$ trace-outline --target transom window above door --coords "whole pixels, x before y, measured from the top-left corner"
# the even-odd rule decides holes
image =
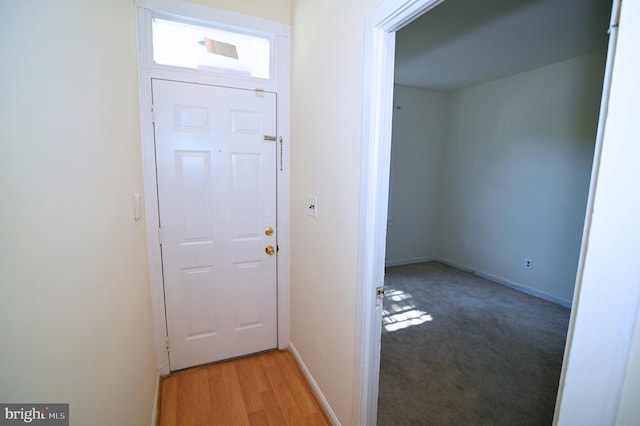
[[[271,38],[265,36],[236,32],[171,20],[154,16],[152,23],[153,60],[155,64],[173,66],[225,74],[263,79],[267,80],[271,78]]]

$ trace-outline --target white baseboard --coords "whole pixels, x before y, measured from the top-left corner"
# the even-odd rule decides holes
[[[151,426],[156,426],[158,423],[159,406],[160,386],[160,374],[161,373],[157,372],[156,377],[155,388],[154,393],[152,414],[151,421]]]
[[[474,274],[475,274],[475,270],[466,266],[450,260],[438,257],[434,257],[434,261],[436,261],[452,267],[460,270]]]
[[[420,263],[438,260],[438,258],[433,256],[427,257],[421,257],[401,259],[391,260],[385,261],[385,266],[388,267],[399,266],[411,264]]]
[[[386,266],[398,266],[432,261],[436,261],[442,263],[460,270],[468,272],[478,276],[525,293],[532,295],[568,308],[572,308],[572,302],[568,300],[562,299],[541,291],[514,282],[498,276],[475,269],[469,267],[447,259],[434,256],[429,257],[406,259],[386,262]]]
[[[568,308],[571,308],[572,304],[570,301],[553,296],[541,291],[537,290],[489,273],[471,268],[443,258],[435,258],[434,260],[453,267],[473,274],[499,284],[504,285],[519,291],[532,295]]]
[[[558,298],[541,291],[525,286],[519,284],[494,275],[485,273],[481,271],[475,270],[474,274],[492,281],[512,288],[519,291],[532,295],[568,308],[571,308],[572,304],[571,302],[564,299]]]
[[[326,416],[328,417],[333,426],[340,426],[340,422],[326,399],[317,383],[309,370],[306,366],[295,346],[291,341],[289,344],[289,349],[312,389],[312,390],[322,407]]]

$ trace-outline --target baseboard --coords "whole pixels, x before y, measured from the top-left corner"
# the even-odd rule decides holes
[[[434,261],[436,261],[452,267],[456,269],[474,274],[475,274],[475,270],[466,266],[450,260],[438,257],[434,257]]]
[[[447,259],[435,257],[434,260],[447,265],[473,274],[499,284],[504,285],[524,293],[529,294],[570,309],[572,306],[572,302],[567,300],[556,297],[544,292],[520,284],[492,274],[465,266]]]
[[[157,426],[159,419],[158,413],[159,415],[159,409],[160,387],[160,376],[159,371],[156,375],[155,389],[154,394],[154,401],[153,405],[151,422],[151,426]]]
[[[573,306],[571,301],[556,297],[544,292],[517,283],[498,276],[475,269],[469,267],[447,259],[434,256],[428,256],[430,257],[404,259],[390,261],[385,263],[386,266],[396,266],[435,261],[439,262],[460,270],[470,273],[497,283],[551,302],[570,309]]]
[[[427,257],[422,257],[410,258],[400,259],[385,261],[385,266],[388,267],[407,265],[411,264],[427,262],[431,261],[438,260],[435,256],[429,256]]]
[[[540,298],[548,301],[565,307],[570,309],[573,304],[569,301],[550,295],[547,293],[525,286],[519,284],[494,275],[482,272],[483,271],[475,271],[474,274],[497,283],[510,287],[514,289]]]
[[[326,416],[333,426],[340,426],[340,422],[326,399],[317,383],[301,357],[294,344],[290,341],[288,350],[290,351],[305,377],[318,401],[321,405]]]

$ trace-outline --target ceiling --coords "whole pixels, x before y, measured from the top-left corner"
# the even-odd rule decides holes
[[[600,50],[605,50],[607,46],[611,0],[484,0],[447,0],[397,32],[396,37],[396,52],[395,81],[399,84],[445,91],[449,91],[530,70],[546,65]]]

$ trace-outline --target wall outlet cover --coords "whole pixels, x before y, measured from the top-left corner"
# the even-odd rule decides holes
[[[308,215],[312,217],[317,218],[317,207],[318,201],[317,196],[309,196],[308,199],[307,207],[308,211]]]

